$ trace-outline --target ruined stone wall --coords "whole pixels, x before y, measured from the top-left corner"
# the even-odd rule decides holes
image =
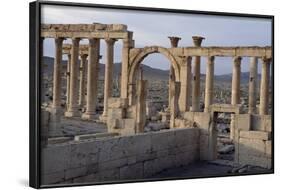
[[[271,118],[269,115],[259,115],[241,114],[239,115],[235,115],[235,122],[236,134],[235,141],[236,145],[235,156],[235,160],[237,163],[244,164],[254,165],[270,169],[272,167],[271,163],[272,157],[271,149],[272,151],[272,147]]]
[[[188,126],[186,127],[193,127],[198,128],[200,132],[199,135],[200,158],[200,160],[212,160],[216,159],[217,150],[216,147],[217,132],[211,124],[211,115],[210,113],[198,112],[185,112],[183,115],[183,120],[181,121],[186,123],[188,120]]]
[[[199,159],[199,130],[196,128],[187,128],[183,129],[175,129],[149,133],[145,133],[129,136],[121,136],[81,141],[74,141],[67,143],[58,144],[54,145],[50,145],[42,150],[42,172],[41,177],[43,184],[87,182],[98,182],[135,179],[133,180],[148,178],[165,169],[187,165]]]

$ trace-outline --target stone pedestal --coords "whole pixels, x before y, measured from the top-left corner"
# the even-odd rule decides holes
[[[73,38],[72,40],[71,59],[71,67],[70,86],[70,90],[69,105],[65,114],[66,117],[76,117],[80,115],[78,109],[78,84],[79,66],[78,62],[79,50],[79,44],[80,38]]]
[[[214,74],[214,57],[208,57],[208,59],[206,73],[205,91],[205,105],[204,112],[209,112],[209,106],[212,105],[213,101],[213,92]]]
[[[89,57],[88,64],[87,83],[87,94],[86,107],[86,111],[82,116],[83,119],[94,119],[96,118],[95,113],[96,115],[96,107],[98,88],[97,89],[98,77],[98,68],[99,60],[100,44],[100,40],[98,39],[89,39]]]
[[[269,95],[269,84],[270,66],[270,59],[264,58],[262,60],[262,70],[261,77],[260,94],[260,101],[259,114],[262,115],[267,115],[268,113]]]

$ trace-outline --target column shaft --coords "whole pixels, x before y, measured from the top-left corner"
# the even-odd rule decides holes
[[[267,115],[268,113],[269,95],[269,84],[270,66],[270,59],[264,58],[262,60],[262,70],[261,77],[260,94],[260,101],[259,114],[262,115]]]
[[[55,58],[54,63],[53,82],[53,100],[52,107],[55,112],[59,110],[61,107],[61,79],[62,75],[61,71],[62,65],[61,66],[62,58],[62,50],[63,38],[56,38],[55,41]]]
[[[194,57],[193,70],[193,77],[192,94],[192,111],[194,112],[198,112],[200,109],[200,56],[196,56]]]
[[[169,80],[169,90],[168,103],[168,107],[170,110],[171,101],[172,93],[171,88],[172,82],[175,82],[175,71],[172,63],[170,63],[170,67]],[[168,37],[170,41],[171,47],[174,48],[178,47],[178,44],[181,39],[180,37],[173,36],[169,36],[171,37]]]
[[[96,107],[98,88],[98,70],[99,60],[100,44],[100,40],[98,39],[89,39],[89,55],[88,64],[87,83],[87,94],[86,107],[86,111],[82,116],[82,118],[87,119],[93,119],[96,113]]]
[[[235,57],[233,61],[233,65],[232,82],[232,93],[231,104],[234,105],[239,104],[240,102],[240,83],[241,67],[241,57]]]
[[[212,106],[213,100],[213,93],[214,75],[214,57],[212,56],[213,57],[208,57],[208,59],[206,71],[206,75],[205,90],[205,105],[204,112],[208,112],[210,111],[209,108],[211,104]]]
[[[200,63],[201,57],[199,56],[195,56],[194,60],[193,69],[193,77],[192,94],[192,110],[193,112],[197,112],[200,111]],[[200,36],[193,36],[192,39],[193,39],[193,43],[195,47],[201,47],[202,41],[206,38],[204,38]]]
[[[81,108],[84,107],[85,101],[85,97],[86,83],[85,85],[86,77],[86,68],[87,54],[83,54],[82,56],[81,54],[80,65],[80,79],[79,83],[80,81],[79,90],[79,105]]]
[[[258,58],[256,57],[251,57],[250,60],[250,69],[249,86],[249,98],[248,96],[249,104],[249,108],[248,113],[255,113],[256,111],[256,103],[257,79],[257,70]]]
[[[112,91],[113,77],[113,73],[114,55],[114,44],[115,40],[113,39],[106,39],[107,48],[106,51],[106,60],[105,71],[104,88],[104,105],[103,116],[105,117],[107,116],[108,106],[108,98],[111,97],[112,97]]]
[[[70,90],[69,105],[66,113],[65,114],[66,117],[72,117],[79,116],[78,109],[78,83],[79,67],[78,63],[79,49],[79,44],[80,38],[74,38],[72,39],[71,58],[71,66],[70,85]]]
[[[129,59],[129,55],[130,39],[123,39],[122,57],[121,75],[121,98],[127,98],[128,96],[128,73]]]
[[[67,87],[66,92],[66,107],[67,109],[69,105],[70,93],[70,80],[71,64],[71,54],[68,54],[67,70],[67,79],[66,86],[67,84],[66,89]]]
[[[184,112],[189,111],[190,106],[189,104],[190,92],[191,80],[190,82],[191,69],[191,65],[192,57],[186,57],[188,58],[183,58],[183,62],[181,66],[180,73],[180,93],[179,104],[179,108],[180,112]]]

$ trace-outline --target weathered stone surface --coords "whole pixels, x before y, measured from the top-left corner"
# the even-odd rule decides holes
[[[126,108],[128,105],[128,99],[122,98],[114,98],[110,97],[112,98],[108,98],[108,106],[111,108]]]
[[[271,132],[257,131],[240,131],[240,138],[256,139],[265,140],[271,140]]]

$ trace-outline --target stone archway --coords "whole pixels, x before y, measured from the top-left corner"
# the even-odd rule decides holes
[[[131,62],[130,64],[129,75],[129,83],[132,83],[134,79],[135,73],[141,62],[149,55],[155,53],[159,53],[163,55],[170,61],[173,66],[175,73],[175,79],[176,81],[180,81],[180,78],[179,65],[174,55],[170,52],[168,48],[166,48],[159,46],[151,46],[141,49],[143,50],[139,52]]]

